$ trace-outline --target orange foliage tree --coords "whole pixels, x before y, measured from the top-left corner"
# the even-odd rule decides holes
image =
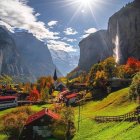
[[[35,89],[31,90],[29,97],[29,100],[32,101],[38,101],[40,99],[40,95],[37,89],[33,88]]]
[[[126,77],[129,78],[133,77],[135,73],[139,72],[140,70],[140,61],[136,59],[131,57],[132,58],[128,58],[128,60],[125,66],[125,69]]]

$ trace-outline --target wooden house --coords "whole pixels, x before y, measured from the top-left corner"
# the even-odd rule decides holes
[[[79,98],[78,99],[78,94],[77,93],[74,93],[70,94],[64,97],[66,98],[64,99],[66,103],[66,106],[77,104],[75,103],[77,102]]]
[[[12,107],[14,107],[18,106],[17,97],[13,96],[0,96],[0,109],[4,109]]]
[[[44,109],[30,116],[26,122],[26,123],[20,136],[19,140],[43,140],[51,137],[52,135],[52,126],[53,122],[60,119],[60,116],[57,114],[48,109]]]

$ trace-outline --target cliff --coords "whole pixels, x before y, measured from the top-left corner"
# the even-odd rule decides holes
[[[15,76],[19,76],[24,75],[29,76],[30,74],[27,68],[22,61],[18,52],[16,48],[16,45],[13,39],[10,35],[8,31],[7,31],[1,27],[0,28],[0,74],[3,74]]]
[[[117,54],[118,60],[117,60],[119,64],[123,64],[126,63],[126,62],[129,57],[133,57],[139,59],[140,59],[140,2],[139,0],[135,0],[134,2],[128,4],[119,11],[116,13],[111,17],[110,17],[108,25],[108,34],[110,42],[112,45],[114,49],[114,53],[115,57]],[[118,46],[118,52],[115,51],[116,46],[116,42],[117,44]],[[115,36],[118,36],[118,42],[115,41],[117,41]]]
[[[20,32],[13,33],[9,32],[6,28],[0,27],[0,75],[5,74],[5,75],[9,75],[14,77],[17,79],[25,81],[33,81],[37,79],[38,77],[42,76],[53,75],[55,69],[55,65],[53,63],[52,58],[47,46],[41,41],[39,40],[31,34],[24,31]],[[57,70],[59,76],[62,74]]]
[[[12,35],[16,44],[17,49],[23,61],[26,65],[30,72],[34,78],[41,77],[39,76],[53,75],[55,67],[55,65],[53,63],[51,55],[49,50],[47,46],[43,42],[39,40],[30,33],[26,32],[17,32]],[[59,75],[61,74],[58,71]]]
[[[79,43],[80,51],[79,68],[82,70],[88,71],[91,67],[93,64],[97,63],[102,60],[106,59],[107,57],[112,56],[113,52],[111,46],[110,47],[109,42],[107,36],[107,31],[105,30],[101,30],[97,32],[90,35],[86,38],[84,39]]]
[[[129,57],[133,57],[137,59],[140,59],[140,0],[136,0],[133,2],[128,4],[119,11],[109,18],[108,27],[107,31],[103,30],[95,33],[82,40],[79,44],[80,50],[80,54],[79,67],[81,70],[85,70],[88,71],[91,67],[91,66],[99,61],[104,59],[110,56],[114,56],[116,58],[116,62],[119,64],[125,64],[127,60]]]

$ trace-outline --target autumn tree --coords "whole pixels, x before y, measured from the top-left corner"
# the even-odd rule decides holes
[[[117,72],[116,70],[117,73],[116,74],[118,78],[125,78],[125,73],[126,75],[125,69],[125,65],[121,65],[117,66]]]
[[[47,85],[48,89],[53,82],[53,80],[51,76],[46,76],[48,77],[40,77],[37,82],[40,86],[41,89],[46,87]]]
[[[107,79],[107,75],[103,70],[101,71],[97,71],[96,74],[93,85],[96,87],[99,87],[104,88],[106,85],[107,81],[108,77]]]
[[[93,65],[93,66],[90,71],[88,75],[88,79],[87,82],[89,87],[92,87],[94,82],[94,80],[96,76],[97,71],[102,71],[103,70],[103,66],[100,64],[97,64]]]
[[[38,90],[34,87],[33,90],[30,91],[29,98],[30,101],[38,101],[40,99],[40,95]]]
[[[130,99],[134,100],[138,99],[139,105],[140,103],[140,72],[138,72],[134,77],[131,84],[129,92]]]
[[[93,66],[90,71],[88,76],[88,80],[87,82],[89,87],[90,87],[99,85],[104,86],[102,85],[104,80],[107,81],[108,79],[116,76],[117,70],[116,65],[117,65],[114,58],[112,57],[110,57],[101,62],[97,64],[93,65]]]
[[[108,78],[116,77],[116,75],[117,67],[116,69],[117,63],[116,65],[115,58],[114,57],[110,57],[106,59],[102,62],[101,63],[102,66],[104,71],[106,74]]]
[[[136,59],[131,57],[132,58],[128,58],[128,60],[125,66],[125,71],[126,75],[124,75],[128,78],[132,78],[134,75],[136,73],[140,71],[140,61]]]
[[[76,132],[75,126],[74,123],[74,117],[75,119],[74,114],[74,110],[70,107],[64,107],[60,109],[59,112],[61,114],[61,118],[60,120],[55,122],[53,125],[53,136],[58,139],[72,139],[74,136]]]

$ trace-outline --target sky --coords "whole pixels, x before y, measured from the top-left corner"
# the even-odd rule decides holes
[[[14,32],[16,28],[23,30],[27,30],[39,39],[45,41],[50,49],[56,50],[62,50],[68,52],[78,52],[79,50],[78,45],[80,40],[87,36],[91,33],[93,33],[101,29],[107,29],[107,26],[109,17],[119,10],[129,2],[134,0],[0,0],[0,24],[5,25],[9,30]]]

